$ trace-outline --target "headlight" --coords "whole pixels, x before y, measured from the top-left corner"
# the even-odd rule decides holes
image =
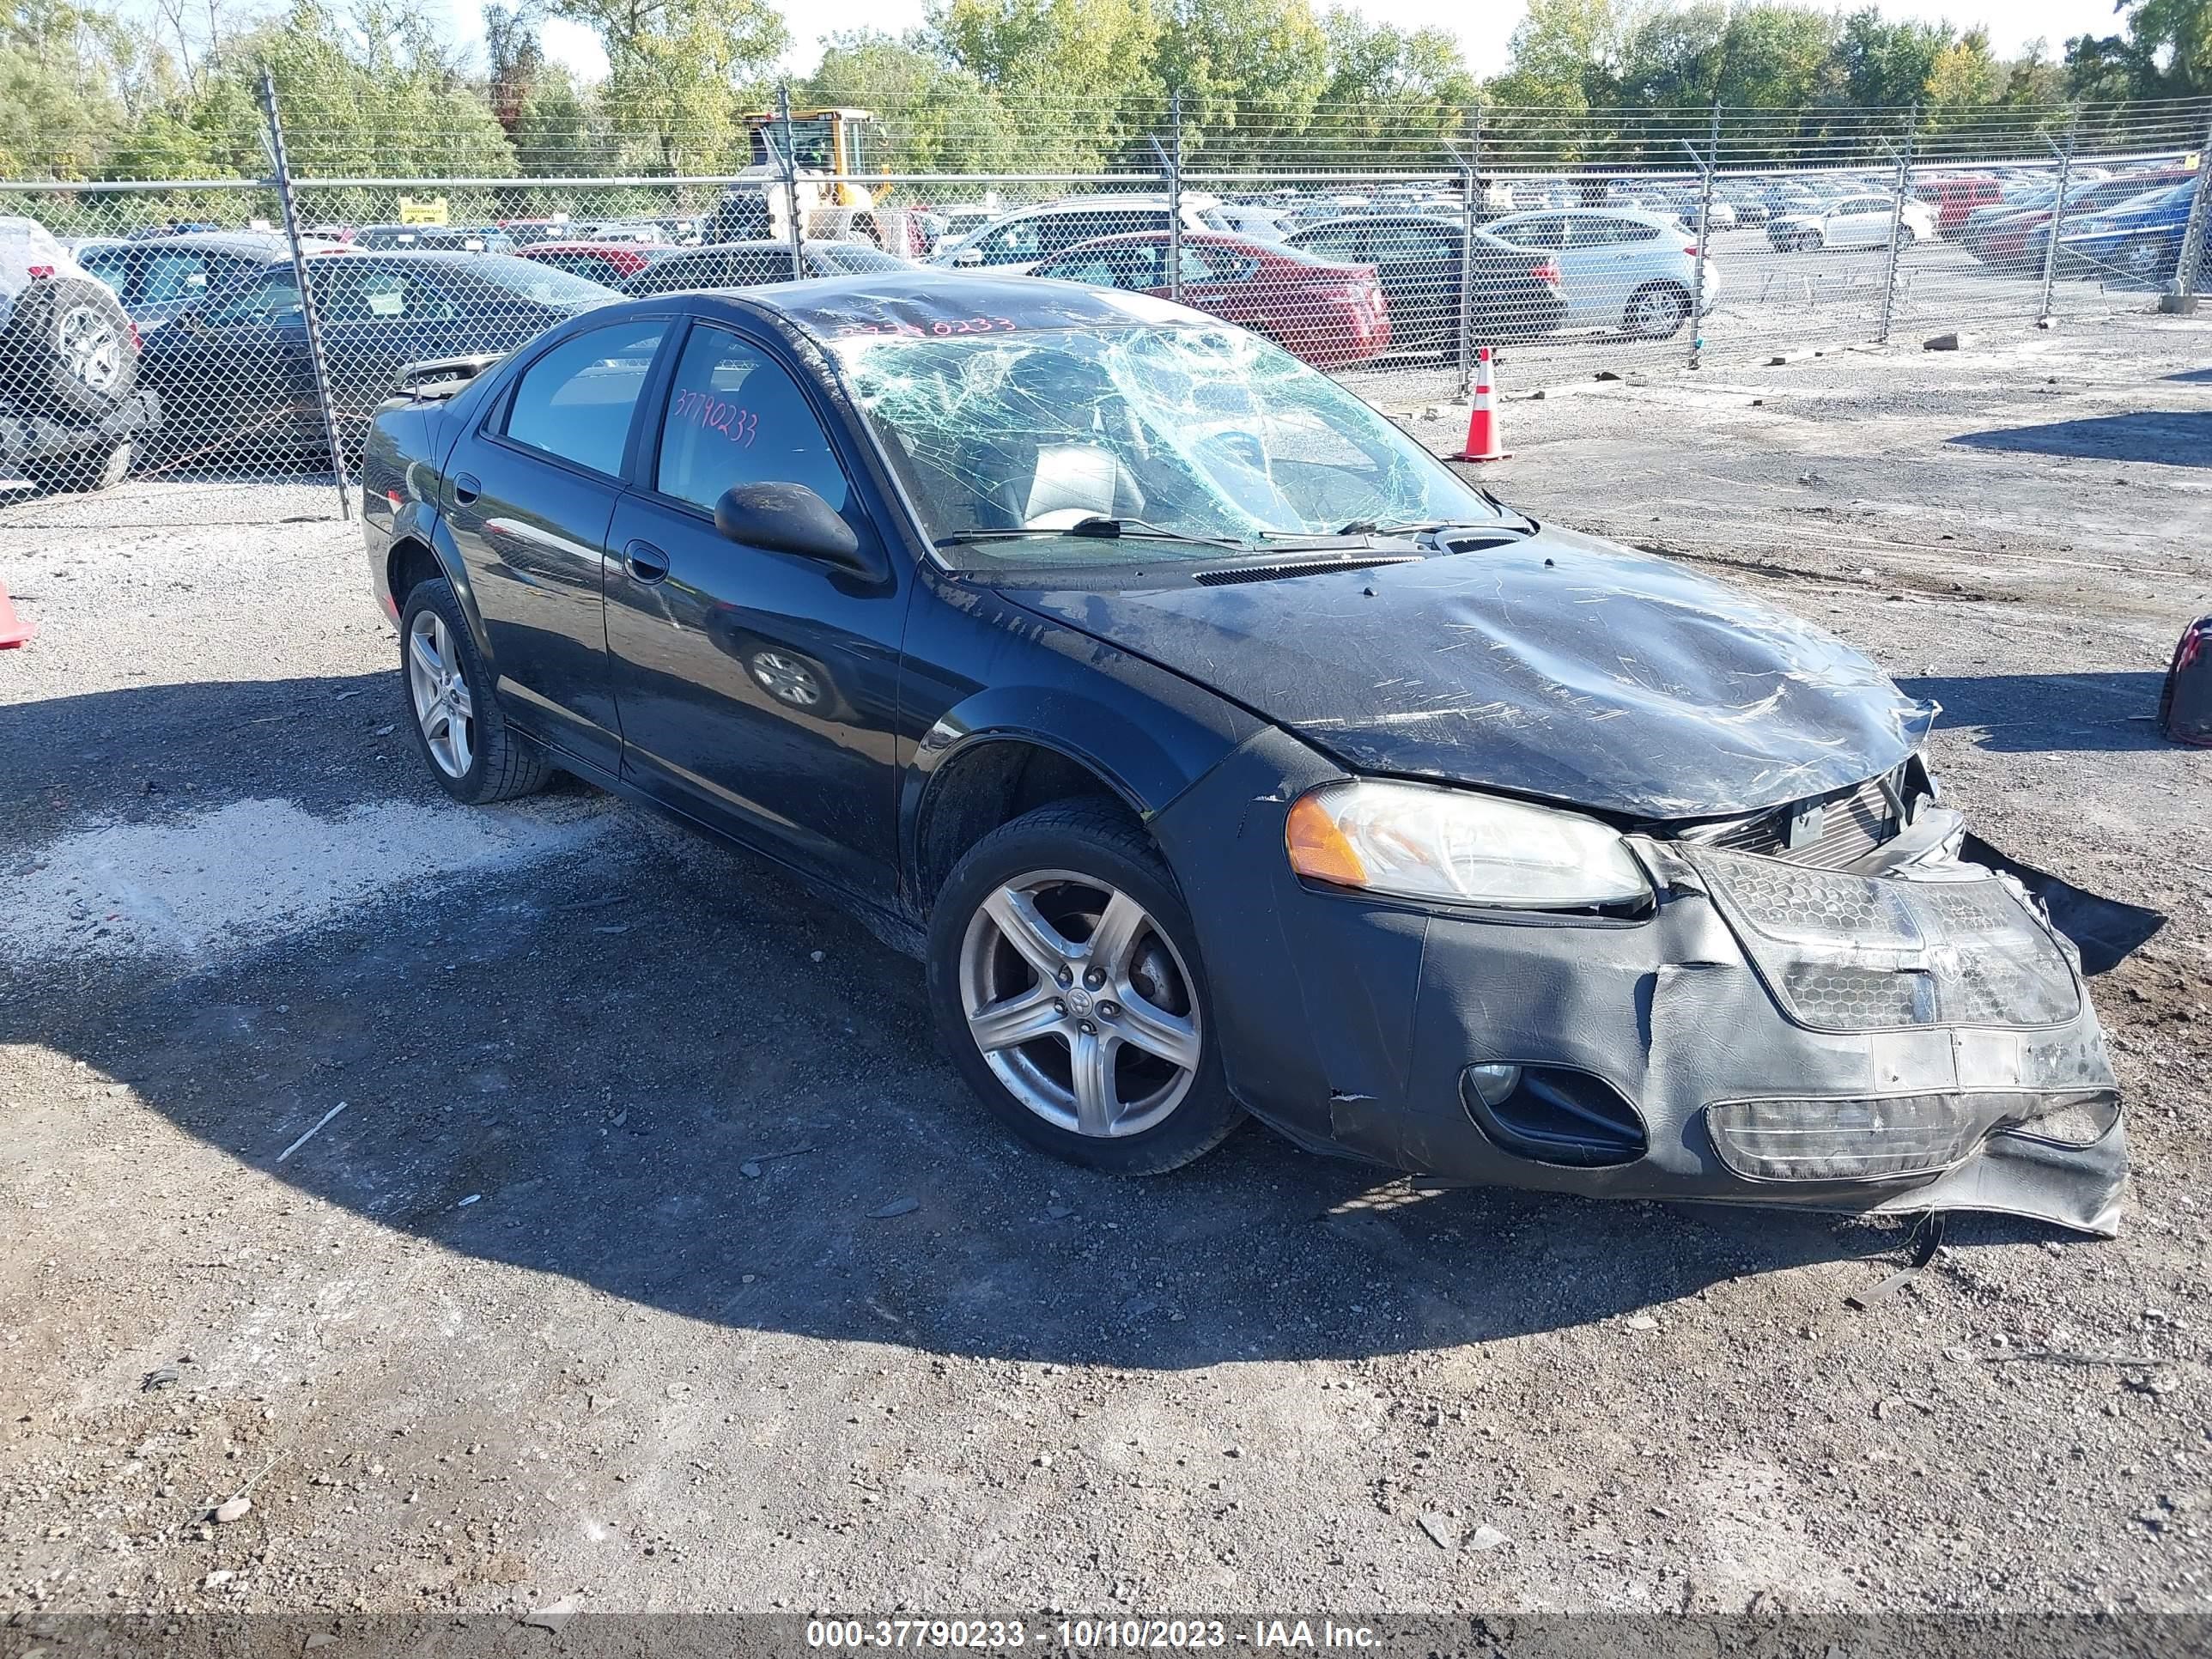
[[[1289,860],[1298,875],[1333,884],[1415,898],[1522,908],[1573,908],[1637,902],[1650,897],[1650,884],[1618,832],[1590,818],[1459,789],[1364,779],[1322,786],[1292,805],[1285,829]]]

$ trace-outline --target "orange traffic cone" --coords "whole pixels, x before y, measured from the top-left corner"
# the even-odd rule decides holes
[[[1492,372],[1492,349],[1486,346],[1476,349],[1476,379],[1469,426],[1464,451],[1451,459],[1464,462],[1480,462],[1508,459],[1510,453],[1502,447],[1502,434],[1495,410]]]
[[[0,584],[0,649],[21,647],[33,637],[36,629],[32,623],[19,619],[4,586]]]

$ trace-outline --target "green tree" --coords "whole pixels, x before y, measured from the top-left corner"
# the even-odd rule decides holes
[[[1182,92],[1186,154],[1215,167],[1242,168],[1300,158],[1285,144],[1306,130],[1329,79],[1329,42],[1306,0],[1173,0],[1157,46],[1154,73],[1167,88]]]
[[[867,170],[903,173],[1000,173],[1026,170],[1023,144],[1016,124],[992,92],[972,71],[946,60],[921,33],[900,39],[865,30],[830,37],[817,72],[802,88],[807,105],[867,108],[878,118],[863,139]]]
[[[61,0],[12,0],[0,14],[0,167],[9,177],[88,178],[99,167],[126,119],[120,89],[134,46],[116,19]]]
[[[1445,145],[1462,143],[1480,93],[1451,34],[1438,28],[1402,30],[1386,24],[1370,24],[1357,11],[1339,8],[1325,14],[1321,23],[1328,42],[1328,76],[1311,125],[1313,150],[1328,167],[1388,164],[1448,165]]]
[[[672,173],[712,171],[750,158],[738,137],[741,107],[764,100],[763,78],[791,42],[784,21],[766,0],[553,0],[556,14],[588,25],[599,34],[611,65],[600,97],[611,127],[641,153],[639,162]]]
[[[1131,161],[1147,166],[1142,140],[1164,126],[1164,88],[1156,70],[1156,51],[1163,24],[1149,0],[936,0],[929,27],[940,52],[995,92],[1019,131],[1034,170],[1091,171]]]
[[[2068,41],[2065,71],[2073,93],[2087,100],[2212,96],[2212,0],[2120,0],[2115,9],[2124,14],[2124,34],[2099,37],[2084,35]]]

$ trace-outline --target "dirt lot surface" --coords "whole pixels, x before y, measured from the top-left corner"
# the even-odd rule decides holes
[[[2138,1168],[2118,1241],[1962,1217],[1928,1273],[1864,1311],[1847,1307],[1899,1265],[1903,1231],[1844,1219],[1414,1188],[1250,1132],[1177,1176],[1125,1184],[1043,1162],[996,1133],[932,1046],[919,969],[775,871],[574,787],[516,811],[452,808],[424,776],[404,726],[393,640],[368,600],[356,537],[311,489],[166,487],[0,510],[0,577],[42,631],[0,672],[0,1611],[219,1608],[421,1613],[599,1609],[2207,1609],[2212,1589],[2207,1078],[2212,1060],[2212,754],[2161,744],[2148,723],[2165,660],[2185,619],[2212,610],[2212,324],[2139,319],[1946,353],[1872,352],[1527,398],[1504,363],[1510,460],[1485,479],[1534,513],[1680,556],[1831,626],[1946,708],[1933,756],[1953,799],[2008,852],[2172,917],[2163,935],[2095,988],[2129,1097]]]

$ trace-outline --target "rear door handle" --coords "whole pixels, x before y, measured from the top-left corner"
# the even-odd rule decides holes
[[[659,549],[643,540],[630,540],[623,550],[623,568],[633,580],[644,584],[658,583],[669,576],[671,567],[669,556]]]
[[[455,476],[453,481],[453,495],[456,504],[465,505],[474,503],[479,497],[481,491],[480,481],[474,476],[465,472]]]

